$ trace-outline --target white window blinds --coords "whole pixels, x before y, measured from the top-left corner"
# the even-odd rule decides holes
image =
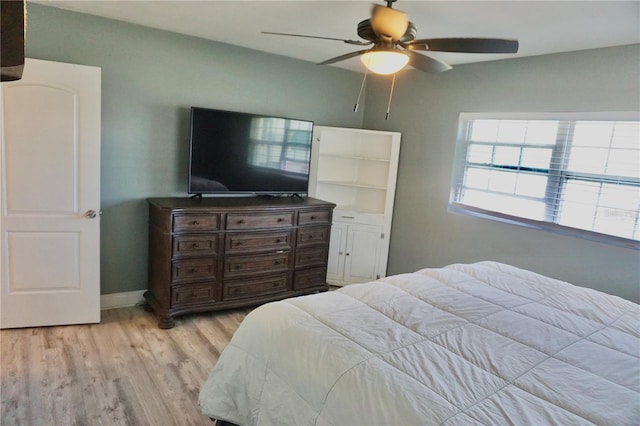
[[[640,122],[638,113],[600,113],[512,114],[461,114],[450,204],[450,209],[528,226],[532,226],[599,239],[599,235],[613,238],[603,238],[639,249],[640,231]]]

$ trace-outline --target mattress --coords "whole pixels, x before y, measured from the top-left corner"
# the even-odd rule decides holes
[[[241,324],[202,387],[199,402],[203,415],[243,425],[406,425],[587,424],[640,425],[640,307],[630,301],[495,262],[459,264],[388,277],[370,283],[350,285],[339,290],[270,303],[253,310]]]

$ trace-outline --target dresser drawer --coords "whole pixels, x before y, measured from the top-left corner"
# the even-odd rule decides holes
[[[288,282],[286,273],[254,279],[249,279],[225,281],[223,284],[223,301],[243,299],[258,298],[262,296],[267,296],[279,293],[285,293],[288,289]]]
[[[173,237],[172,258],[177,258],[193,256],[215,256],[217,253],[219,234],[200,234],[198,235],[179,235]]]
[[[298,269],[305,267],[312,266],[323,266],[326,264],[328,252],[328,248],[326,247],[320,247],[301,249],[297,250],[295,256],[295,268]]]
[[[289,227],[293,226],[295,212],[285,211],[286,212],[253,214],[238,214],[232,213],[227,215],[226,229],[232,230],[264,228],[283,227]]]
[[[307,269],[296,271],[295,270],[293,286],[294,290],[302,290],[314,287],[316,287],[321,290],[329,288],[326,282],[327,269],[324,267],[317,267],[315,268]]]
[[[197,232],[216,231],[220,229],[220,218],[219,214],[176,214],[173,218],[173,232]]]
[[[331,215],[331,211],[326,209],[321,210],[305,211],[301,211],[299,214],[298,225],[306,225],[318,223],[330,223]]]
[[[292,230],[282,230],[284,231],[271,232],[234,233],[232,232],[226,234],[225,245],[225,253],[230,254],[257,251],[266,251],[289,250],[292,244]]]
[[[289,270],[291,256],[290,252],[284,252],[282,253],[277,253],[235,256],[229,256],[224,259],[224,278],[238,277],[243,276],[256,274],[282,272]]]
[[[171,286],[171,307],[174,307],[182,305],[190,305],[215,301],[214,283],[201,283],[197,284]]]
[[[302,247],[318,245],[322,244],[324,245],[328,244],[329,240],[330,232],[330,227],[315,226],[313,227],[299,228],[297,236],[297,247]]]
[[[207,279],[213,281],[216,277],[216,272],[217,258],[205,258],[203,259],[182,260],[172,261],[172,283],[176,283]]]

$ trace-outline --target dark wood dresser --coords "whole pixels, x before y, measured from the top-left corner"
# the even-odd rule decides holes
[[[149,198],[149,289],[144,295],[148,309],[155,311],[159,317],[159,328],[170,328],[174,326],[174,316],[182,314],[256,305],[289,297],[327,290],[326,273],[329,240],[334,204],[311,198],[295,199],[287,197],[264,198],[260,197],[207,197],[203,198]]]

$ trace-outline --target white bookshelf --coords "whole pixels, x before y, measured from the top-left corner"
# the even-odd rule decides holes
[[[332,242],[330,247],[328,281],[333,284],[341,285],[375,279],[386,275],[386,270],[401,137],[401,133],[358,129],[315,126],[313,142],[309,192],[312,197],[336,203],[333,219]]]

